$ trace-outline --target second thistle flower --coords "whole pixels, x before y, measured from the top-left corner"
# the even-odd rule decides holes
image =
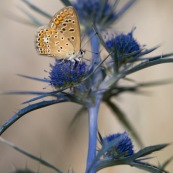
[[[108,147],[108,148],[105,154],[104,153],[104,158],[121,159],[119,158],[127,157],[133,154],[134,154],[132,141],[131,141],[130,137],[129,137],[127,132],[123,132],[125,133],[121,133],[113,134],[103,138],[102,141],[102,145],[106,147]]]
[[[50,65],[51,69],[49,79],[50,77],[50,84],[57,89],[60,88],[72,87],[73,86],[80,83],[82,79],[86,76],[87,72],[87,68],[88,69],[86,64],[83,60],[83,62],[76,61],[74,62],[67,60],[56,60],[55,65]]]
[[[123,61],[124,60],[123,58],[129,54],[133,54],[133,56],[137,56],[141,51],[141,47],[139,43],[137,42],[133,36],[133,31],[135,30],[133,30],[127,34],[121,34],[114,37],[106,41],[106,44],[109,50],[112,51],[116,51],[117,53],[118,59],[119,61]]]

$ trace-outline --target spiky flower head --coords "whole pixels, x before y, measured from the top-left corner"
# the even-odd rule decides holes
[[[114,11],[114,6],[109,2],[111,1],[99,0],[91,0],[93,1],[87,0],[76,0],[73,4],[73,5],[77,11],[78,14],[80,18],[82,24],[88,29],[90,28],[91,29],[90,25],[93,23],[94,23],[102,29],[105,28],[107,23],[113,21],[116,16],[115,12]]]
[[[122,60],[123,57],[128,55],[129,54],[133,54],[131,55],[135,56],[139,54],[141,50],[141,46],[140,45],[135,39],[133,36],[133,34],[134,28],[132,31],[127,34],[123,34],[117,35],[106,41],[106,44],[109,50],[112,51],[116,51],[117,53],[118,59],[121,60]]]
[[[56,60],[55,65],[50,65],[51,69],[49,79],[50,77],[50,84],[54,87],[58,89],[59,88],[64,88],[74,86],[75,84],[79,84],[84,77],[86,76],[87,70],[87,66],[85,62],[84,61],[78,62],[80,61],[75,61],[73,62],[69,60]]]
[[[115,159],[120,158],[127,157],[133,154],[134,153],[133,149],[133,145],[131,139],[129,137],[127,132],[123,132],[125,133],[121,133],[113,134],[103,138],[102,143],[102,145],[108,146],[108,149],[104,155],[104,158],[110,158]]]

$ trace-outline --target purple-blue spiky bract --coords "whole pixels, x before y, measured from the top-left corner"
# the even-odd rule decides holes
[[[56,60],[56,61],[54,65],[50,65],[51,69],[49,79],[50,77],[50,83],[53,87],[57,88],[61,88],[70,87],[76,84],[80,83],[80,82],[86,75],[87,70],[87,66],[85,62],[83,61],[75,61],[73,62],[69,60]]]
[[[107,43],[106,44],[108,48],[108,49],[113,50],[116,48],[118,55],[119,59],[120,58],[124,55],[130,54],[131,53],[135,52],[137,53],[133,55],[135,55],[139,54],[141,49],[139,43],[135,40],[133,36],[133,32],[134,30],[132,31],[131,32],[127,34],[123,34],[117,35],[109,40],[105,42]]]
[[[114,159],[125,157],[127,157],[133,154],[134,154],[132,141],[131,141],[130,137],[129,137],[127,132],[123,132],[125,133],[119,133],[110,135],[104,138],[103,139],[103,143],[109,146],[110,142],[111,143],[111,147],[107,147],[109,148],[106,152],[104,156],[105,157],[110,157]]]
[[[110,2],[108,1],[102,2],[104,1],[96,0],[89,1],[87,0],[77,0],[76,2],[72,3],[72,4],[77,11],[78,14],[81,21],[84,25],[86,25],[86,21],[91,21],[99,25],[104,25],[105,22],[109,22],[109,21],[114,19],[116,15],[116,14],[112,8],[112,6]]]

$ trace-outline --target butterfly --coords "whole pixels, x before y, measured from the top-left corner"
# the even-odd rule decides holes
[[[85,52],[84,50],[81,50],[81,41],[80,28],[78,16],[76,11],[72,6],[68,6],[63,8],[54,15],[47,26],[40,27],[38,30],[36,38],[36,49],[38,50],[39,54],[44,55],[52,56],[59,59],[66,59],[74,62],[74,60],[80,61],[80,60],[83,56]]]

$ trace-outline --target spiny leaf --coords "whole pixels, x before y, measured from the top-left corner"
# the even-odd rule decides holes
[[[33,104],[21,109],[22,110],[20,110],[9,119],[1,126],[0,127],[0,135],[1,135],[14,123],[23,116],[27,114],[28,113],[41,108],[49,106],[55,104],[67,101],[65,100],[51,100],[49,101],[43,101]]]
[[[39,96],[33,98],[22,103],[25,104],[30,103],[34,101],[36,101],[40,99],[42,99],[46,97],[53,96],[57,98],[58,98],[58,95],[56,95],[60,92],[61,92],[61,90],[59,91],[58,89],[57,91],[49,92],[44,93]]]
[[[156,47],[148,49],[145,50],[141,52],[141,53],[134,57],[128,58],[126,58],[127,62],[133,62],[140,58],[141,57],[152,52],[158,48],[160,46],[156,46]],[[138,53],[140,52],[135,52]],[[146,59],[148,59],[147,57]]]
[[[169,53],[167,54],[159,55],[152,57],[147,57],[149,61],[151,61],[159,59],[168,57],[173,56],[173,53]]]
[[[88,110],[84,107],[83,105],[83,107],[79,109],[77,113],[75,115],[70,123],[69,128],[70,128],[74,125],[78,118],[79,119],[83,114],[84,113]]]
[[[162,172],[169,163],[172,162],[173,158],[173,156],[171,157],[164,162],[160,167],[159,165],[159,172],[157,173],[162,173]]]
[[[138,65],[137,65],[131,69],[127,71],[126,70],[126,75],[128,75],[136,72],[149,67],[160,64],[167,63],[173,63],[173,58],[166,58],[164,59],[159,59],[151,61],[144,62]]]
[[[138,134],[127,118],[127,117],[123,111],[115,104],[110,100],[109,99],[104,101],[106,102],[106,103],[109,107],[113,111],[115,115],[124,126],[128,129],[135,139],[139,145],[139,146],[143,146],[142,142]]]
[[[29,6],[31,9],[44,16],[50,19],[50,18],[53,16],[49,14],[38,7],[33,4],[28,0],[22,0],[25,4]]]
[[[141,162],[133,162],[129,165],[136,167],[140,169],[145,170],[152,173],[157,173],[161,170],[159,168],[155,166],[144,162],[145,163]],[[163,170],[159,173],[169,173],[167,171]]]
[[[72,5],[69,0],[61,0],[62,3],[66,6],[72,6]]]
[[[61,170],[51,164],[44,160],[38,157],[33,155],[26,151],[20,148],[14,144],[6,140],[1,137],[0,136],[0,141],[6,144],[14,149],[19,152],[25,155],[26,156],[27,156],[32,159],[37,161],[45,166],[50,168],[59,173],[63,173]]]
[[[93,29],[98,36],[99,39],[101,43],[106,50],[106,51],[110,53],[110,51],[106,45],[105,42],[102,37],[99,31],[95,25],[94,23],[93,26],[92,24]]]
[[[17,74],[18,76],[23,77],[29,79],[36,80],[37,81],[49,83],[50,81],[48,79],[44,79],[30,76],[19,74]]]
[[[144,148],[140,150],[132,156],[128,157],[131,159],[129,160],[134,160],[139,158],[142,157],[146,156],[152,153],[160,150],[168,146],[170,144],[158,144],[160,145],[149,146]]]
[[[37,17],[35,17],[29,12],[28,12],[21,7],[18,7],[25,15],[29,17],[36,27],[37,26],[41,26],[44,25],[40,22],[41,21],[35,18]],[[26,23],[26,22],[25,21],[25,23]]]
[[[137,0],[129,0],[116,14],[114,18],[113,17],[111,21],[110,19],[110,21],[105,24],[107,24],[106,27],[109,26],[113,23],[115,24],[115,22],[117,22],[128,10],[129,9],[135,4],[136,1],[137,3]]]
[[[6,91],[4,92],[0,92],[0,94],[11,95],[39,95],[46,94],[49,92],[41,92],[37,91],[39,92],[35,91]]]

